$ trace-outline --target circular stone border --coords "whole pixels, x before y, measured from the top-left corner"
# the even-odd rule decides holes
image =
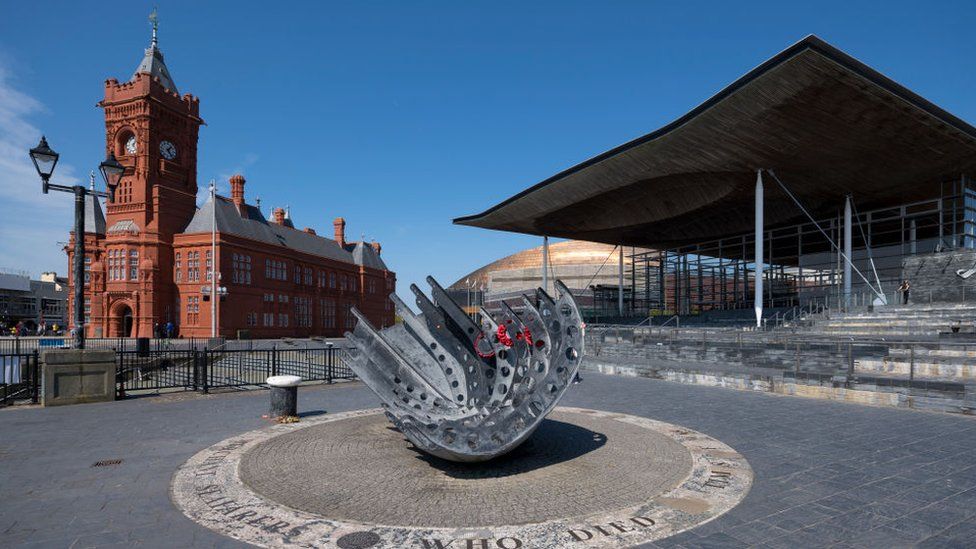
[[[285,506],[258,495],[243,483],[238,474],[241,458],[248,450],[276,436],[324,423],[382,413],[378,408],[303,419],[300,423],[274,425],[229,438],[195,454],[175,472],[171,487],[171,497],[176,506],[192,520],[221,534],[258,546],[337,547],[341,549],[379,549],[473,547],[488,549],[625,547],[661,539],[703,524],[727,512],[743,499],[751,487],[753,472],[747,461],[732,448],[709,436],[680,426],[632,415],[560,406],[558,411],[592,415],[648,429],[670,437],[690,452],[692,460],[692,470],[680,484],[640,505],[621,509],[609,509],[583,517],[561,518],[538,523],[517,525],[473,525],[463,528],[435,528],[392,526],[341,521]]]

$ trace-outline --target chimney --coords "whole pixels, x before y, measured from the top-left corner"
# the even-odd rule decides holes
[[[280,225],[284,225],[285,217],[285,210],[279,207],[273,209],[273,223]]]
[[[315,235],[317,234],[315,230],[313,228],[307,227],[305,229],[304,227],[304,232],[310,234]]]
[[[338,245],[344,248],[346,244],[345,237],[345,229],[346,221],[341,217],[339,217],[334,220],[334,238]]]
[[[378,256],[382,255],[381,254],[381,245],[379,242],[373,241],[371,244],[377,255]]]
[[[240,213],[242,214],[246,213],[244,193],[245,178],[240,174],[236,174],[230,177],[231,193],[232,201],[235,205]]]

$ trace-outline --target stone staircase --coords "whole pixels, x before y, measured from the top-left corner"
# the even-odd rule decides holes
[[[961,334],[973,334],[976,326],[976,302],[970,303],[918,304],[879,307],[872,311],[865,311],[846,313],[827,312],[809,316],[797,325],[799,330],[808,335],[871,337],[890,339],[896,337],[909,339],[926,338],[937,338],[941,335],[953,333],[954,329]]]
[[[976,303],[896,306],[878,310],[808,317],[797,324],[769,331],[711,330],[700,328],[665,329],[649,327],[615,327],[590,329],[587,336],[587,354],[594,370],[645,376],[684,382],[884,405],[927,409],[968,414],[976,409],[976,340],[972,328],[976,323]]]
[[[976,345],[947,345],[918,343],[920,344],[898,344],[889,346],[886,356],[879,358],[867,358],[856,362],[855,372],[871,375],[910,377],[916,379],[939,380],[947,380],[963,382],[976,382]]]

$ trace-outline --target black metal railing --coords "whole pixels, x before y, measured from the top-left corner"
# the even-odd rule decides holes
[[[4,406],[19,403],[38,403],[40,379],[38,351],[23,353],[0,353],[0,406]]]
[[[99,350],[134,351],[144,347],[155,350],[180,349],[205,349],[218,347],[226,343],[224,338],[85,338],[86,349]],[[69,348],[71,344],[71,337],[57,336],[40,336],[36,337],[0,337],[0,354],[12,354]]]
[[[200,349],[159,349],[118,351],[117,383],[119,397],[139,393],[152,393],[170,389],[207,391],[220,388],[264,387],[268,377],[275,375],[297,375],[305,381],[321,381],[329,383],[353,378],[354,374],[344,362],[343,349],[336,347],[272,349],[230,349],[222,348]]]

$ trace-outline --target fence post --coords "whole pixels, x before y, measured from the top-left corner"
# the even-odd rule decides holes
[[[32,386],[31,391],[31,400],[32,404],[37,404],[39,400],[39,383],[41,371],[40,372],[39,357],[39,350],[35,349],[33,353],[33,373],[31,381]]]
[[[201,364],[203,372],[202,381],[203,386],[202,390],[204,394],[209,393],[209,364],[211,360],[211,356],[208,356],[210,352],[208,349],[203,351],[196,351],[202,358],[202,364]]]
[[[326,355],[327,363],[327,376],[329,384],[334,383],[335,371],[335,360],[336,352],[334,347],[330,347],[326,349],[327,357]]]
[[[126,375],[124,358],[125,356],[124,351],[116,350],[117,364],[117,376],[119,384],[117,398],[120,399],[125,398],[125,379]]]
[[[191,386],[193,391],[197,391],[199,386],[200,372],[199,365],[200,367],[200,361],[199,352],[191,347],[187,351],[191,358],[192,362],[192,368],[191,372],[192,378]]]
[[[271,354],[272,354],[271,367],[271,376],[275,376],[278,375],[278,363],[277,365],[278,355],[276,345],[273,344]]]

